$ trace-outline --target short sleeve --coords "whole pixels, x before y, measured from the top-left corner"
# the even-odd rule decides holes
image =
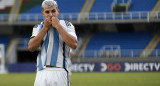
[[[32,38],[36,36],[37,36],[37,35],[39,32],[42,25],[40,24],[38,24],[34,26],[32,32],[32,36],[29,38]]]
[[[75,28],[72,23],[68,22],[70,21],[60,20],[60,23],[67,32],[73,36],[76,37],[77,40],[76,31],[75,33]]]

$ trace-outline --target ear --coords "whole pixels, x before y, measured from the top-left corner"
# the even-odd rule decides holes
[[[42,10],[42,14],[44,17],[44,12]]]
[[[57,9],[59,15],[60,10],[59,12],[59,9]]]

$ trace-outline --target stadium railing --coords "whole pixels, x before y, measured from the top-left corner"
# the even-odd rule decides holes
[[[160,57],[160,49],[158,49],[148,50],[150,51],[149,53],[147,49],[145,52],[144,49],[122,49],[120,50],[113,50],[115,51],[109,50],[88,50],[84,51],[81,57],[84,58],[92,58],[107,57],[105,58],[109,57],[113,57],[124,58],[137,58],[141,56],[139,55],[143,52],[144,52],[142,56],[140,57],[144,58],[151,57],[157,57],[155,58]]]
[[[115,22],[120,20],[120,22],[127,20],[127,22],[130,21],[130,22],[137,21],[135,22],[139,21],[144,20],[143,22],[149,22],[156,21],[160,21],[160,12],[158,11],[154,12],[153,11],[151,15],[151,12],[145,12],[142,11],[138,12],[134,12],[118,13],[107,12],[99,13],[101,12],[89,13],[83,13],[89,15],[87,16],[86,17],[84,21],[84,18],[80,18],[80,13],[61,13],[58,17],[61,19],[72,21],[76,23],[82,23],[86,21],[89,22],[93,22],[93,21],[97,23],[99,23],[99,21],[102,21],[107,22],[105,21],[111,22],[113,20]],[[44,20],[44,19],[41,13],[39,14],[0,14],[0,22],[3,22],[9,23],[13,24],[19,22],[26,22],[31,21],[35,22]],[[7,18],[13,18],[11,19],[9,20],[11,21],[8,21],[9,19]],[[13,17],[8,17],[11,16]],[[14,18],[17,17],[16,19]],[[4,23],[0,23],[2,24]]]

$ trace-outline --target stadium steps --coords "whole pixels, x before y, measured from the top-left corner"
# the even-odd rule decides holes
[[[78,20],[85,20],[89,13],[95,1],[96,0],[86,0],[86,1],[81,11],[79,17],[78,15]]]
[[[140,55],[140,57],[148,57],[151,53],[156,47],[160,41],[160,35],[159,34],[155,34],[151,41],[149,43],[146,47],[145,50],[144,49]]]
[[[23,0],[16,0],[13,7],[12,8],[10,14],[17,14],[15,15],[10,15],[8,21],[11,22],[12,20],[16,20],[16,19],[18,16],[22,3]]]
[[[16,39],[12,38],[8,46],[8,48],[6,52],[6,58],[8,62],[8,63],[12,64],[17,62],[16,57],[16,51],[19,40],[20,39]]]
[[[154,17],[155,19],[158,14],[157,11],[160,11],[160,0],[158,0],[151,12],[150,11],[149,17]]]
[[[89,34],[83,37],[82,43],[79,54],[78,53],[78,58],[82,57],[83,53],[86,49],[87,46],[89,42],[93,36],[93,34]]]

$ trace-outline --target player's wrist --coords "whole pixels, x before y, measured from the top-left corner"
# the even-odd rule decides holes
[[[59,24],[55,25],[54,27],[57,29],[61,28],[61,25]]]

